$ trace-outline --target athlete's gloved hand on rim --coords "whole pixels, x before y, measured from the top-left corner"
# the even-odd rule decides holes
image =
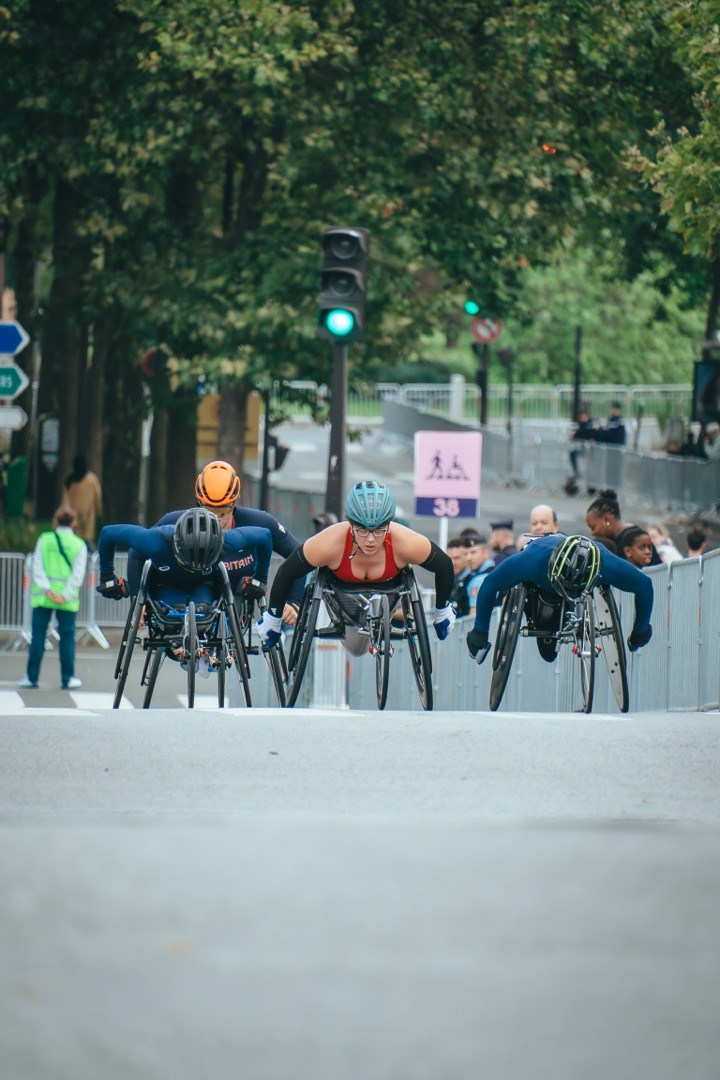
[[[113,574],[101,574],[100,584],[96,587],[96,591],[103,597],[115,600],[119,600],[129,595],[129,590],[126,579],[118,578]]]
[[[278,616],[274,616],[265,610],[258,621],[257,626],[258,633],[264,647],[271,648],[279,643],[281,636],[282,619]]]
[[[433,622],[438,639],[445,640],[451,631],[456,620],[456,614],[453,608],[450,604],[446,604],[444,607],[435,609]]]

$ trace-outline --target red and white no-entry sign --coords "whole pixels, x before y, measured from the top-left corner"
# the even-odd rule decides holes
[[[477,341],[483,344],[489,344],[498,339],[501,334],[503,326],[501,321],[477,317],[472,321],[471,328],[473,335]]]

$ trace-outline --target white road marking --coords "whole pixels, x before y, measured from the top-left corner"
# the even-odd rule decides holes
[[[105,709],[112,708],[114,693],[110,692],[78,691],[70,693],[73,700],[79,708],[92,709]],[[131,701],[123,696],[119,708],[126,710],[135,708]]]

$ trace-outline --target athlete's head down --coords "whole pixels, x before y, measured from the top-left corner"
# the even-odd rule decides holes
[[[374,530],[390,523],[394,517],[397,509],[395,499],[386,485],[375,481],[364,481],[356,484],[347,495],[345,506],[345,514],[348,521],[354,526],[369,530]]]
[[[197,572],[208,572],[217,562],[223,549],[223,533],[217,515],[203,507],[195,507],[184,512],[175,524],[172,540],[173,552],[178,563],[186,570]]]
[[[196,498],[199,504],[214,510],[232,508],[236,503],[240,493],[240,480],[234,468],[227,462],[219,460],[208,463],[199,474],[196,481],[195,490]]]
[[[601,567],[601,557],[598,545],[587,537],[574,535],[566,537],[557,543],[549,557],[547,573],[554,590],[570,602],[577,601],[590,592],[598,579]]]

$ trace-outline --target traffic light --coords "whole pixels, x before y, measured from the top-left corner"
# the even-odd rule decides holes
[[[469,299],[464,302],[464,309],[466,313],[473,316],[478,315],[480,311],[480,306],[475,300]]]
[[[318,315],[319,337],[338,342],[351,342],[362,340],[365,322],[370,233],[363,228],[330,227],[323,230],[323,257],[321,277],[320,307]]]

